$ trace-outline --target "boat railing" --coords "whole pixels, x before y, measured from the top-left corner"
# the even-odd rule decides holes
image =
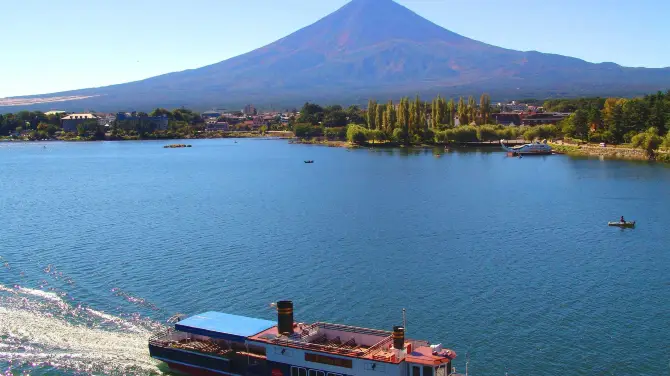
[[[317,323],[314,323],[302,329],[301,335],[300,336],[300,340],[303,341],[307,341],[307,337],[308,338],[314,335],[318,331],[318,327]]]
[[[152,345],[164,347],[169,345],[171,341],[172,334],[174,333],[174,328],[168,328],[158,332],[152,335],[149,339],[149,343]]]
[[[359,349],[351,349],[333,345],[331,344],[320,344],[305,342],[288,337],[284,336],[281,336],[273,339],[273,343],[279,345],[288,347],[292,347],[309,350],[325,352],[337,352],[345,355],[360,356],[364,355],[364,351]]]
[[[353,339],[344,342],[340,342],[339,337],[335,340],[328,341],[324,337],[324,341],[313,341],[311,338],[317,335],[320,329],[342,332],[346,332],[379,336],[383,341],[390,340],[392,332],[379,330],[322,322],[317,322],[303,328],[300,333],[296,333],[289,336],[282,335],[272,339],[273,343],[281,345],[326,352],[334,352],[346,355],[359,356],[365,355],[369,350],[368,346],[362,347],[357,345]]]
[[[381,351],[385,350],[391,343],[393,339],[392,336],[390,336],[383,339],[369,348],[366,352],[365,350],[364,356],[374,356]]]
[[[423,340],[412,340],[414,339],[406,341],[409,342],[411,344],[411,348],[414,349],[421,347],[428,347],[430,346],[430,342]]]

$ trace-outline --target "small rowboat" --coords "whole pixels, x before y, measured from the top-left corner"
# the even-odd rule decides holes
[[[608,222],[608,226],[618,227],[631,228],[635,227],[636,222],[635,221],[629,222],[622,222],[619,221],[615,222]]]
[[[315,162],[312,160],[305,160],[304,163],[310,164]]]

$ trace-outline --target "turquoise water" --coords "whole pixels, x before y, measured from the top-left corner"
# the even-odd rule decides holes
[[[459,355],[455,366],[462,371],[469,353],[471,375],[665,375],[670,370],[670,230],[670,168],[660,165],[556,156],[516,159],[499,152],[451,152],[438,157],[430,150],[351,150],[247,139],[243,140],[196,140],[190,149],[162,149],[163,142],[51,143],[0,143],[0,371],[29,374],[150,374],[164,371],[147,356],[146,338],[173,314],[215,310],[270,319],[275,316],[268,303],[282,299],[293,299],[298,321],[320,320],[387,329],[402,322],[402,308],[407,308],[407,335],[452,347]],[[633,231],[607,227],[606,223],[623,215],[639,224]]]

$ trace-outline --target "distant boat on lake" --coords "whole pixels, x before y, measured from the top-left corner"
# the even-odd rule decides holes
[[[503,149],[508,152],[515,156],[526,155],[550,155],[553,151],[551,146],[547,144],[546,139],[542,142],[537,141],[532,143],[527,144],[513,147],[509,147],[504,144],[504,140],[500,140],[500,143]]]
[[[617,227],[630,228],[634,228],[636,223],[635,221],[627,222],[615,221],[617,222],[608,222],[608,226]]]

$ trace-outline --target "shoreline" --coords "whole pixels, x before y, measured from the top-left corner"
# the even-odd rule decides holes
[[[596,144],[588,144],[580,145],[550,142],[555,154],[582,157],[603,157],[613,160],[642,161],[648,161],[662,163],[670,163],[670,152],[661,150],[657,150],[654,158],[649,158],[644,150],[627,147],[607,145],[606,147],[602,147]],[[500,144],[492,143],[471,144],[465,143],[439,144],[431,144],[399,145],[395,143],[389,143],[379,144],[369,143],[362,145],[353,144],[347,141],[329,140],[315,140],[297,139],[293,138],[289,143],[293,144],[312,145],[316,145],[330,147],[339,147],[351,149],[360,148],[386,149],[421,148],[456,148],[463,149],[486,148],[494,148]]]
[[[276,132],[278,133],[282,133],[282,135],[267,134],[263,135],[259,133],[241,132],[238,134],[207,134],[206,136],[186,137],[163,137],[133,138],[117,138],[105,137],[105,139],[91,139],[69,138],[61,138],[39,139],[34,140],[26,139],[4,138],[0,138],[0,142],[15,143],[19,143],[24,142],[28,143],[37,142],[99,142],[103,141],[112,142],[137,141],[168,141],[189,140],[212,139],[242,139],[247,138],[279,140],[284,139],[290,140],[295,139],[295,137],[286,135],[285,132]]]
[[[663,163],[670,163],[670,154],[665,151],[657,150],[653,158],[649,157],[644,150],[627,147],[607,145],[604,147],[594,144],[585,144],[581,145],[558,143],[549,143],[556,152],[567,155],[585,157],[602,157],[614,160],[645,161],[649,161]]]
[[[118,139],[106,138],[102,140],[72,139],[61,139],[57,138],[38,140],[0,138],[0,143],[75,142],[99,142],[103,141],[110,142],[139,141],[166,141],[215,139],[246,139],[273,140],[287,140],[291,144],[324,146],[350,149],[369,148],[374,149],[437,148],[456,148],[463,149],[486,148],[494,148],[500,144],[491,142],[475,143],[421,144],[403,145],[391,142],[381,143],[368,143],[360,145],[340,140],[299,139],[293,136],[289,136],[287,132],[276,131],[276,133],[263,135],[259,133],[243,132],[236,134],[229,133],[223,134],[218,133],[214,134],[201,135],[194,137],[168,138],[126,138]],[[627,147],[609,145],[602,147],[596,144],[584,144],[580,145],[558,142],[549,142],[556,154],[583,157],[602,157],[613,160],[646,161],[670,164],[670,151],[657,150],[653,158],[648,157],[644,150]]]

